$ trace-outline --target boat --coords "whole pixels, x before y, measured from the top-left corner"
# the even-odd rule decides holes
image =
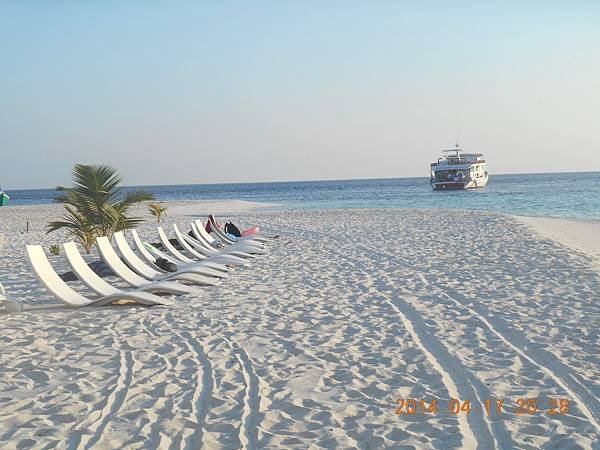
[[[488,183],[488,173],[486,170],[486,162],[483,158],[483,154],[479,153],[465,153],[459,146],[457,141],[454,149],[443,150],[444,156],[438,158],[437,162],[431,163],[431,177],[430,181],[431,187],[435,190],[448,190],[482,188]]]
[[[0,206],[6,206],[8,203],[10,198],[0,187]]]

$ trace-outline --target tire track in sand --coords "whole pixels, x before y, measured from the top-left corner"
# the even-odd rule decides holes
[[[183,332],[180,336],[185,337],[184,341],[189,350],[195,355],[194,359],[201,368],[201,375],[197,375],[196,384],[192,397],[192,412],[196,418],[197,427],[194,433],[186,439],[185,448],[190,449],[202,448],[203,444],[203,437],[206,419],[211,406],[213,395],[213,390],[215,385],[214,372],[209,358],[202,345],[192,336],[190,332]]]
[[[106,404],[102,409],[99,417],[89,428],[95,430],[93,434],[81,437],[81,442],[75,446],[77,448],[81,447],[85,449],[89,449],[101,439],[104,431],[110,420],[122,407],[129,392],[133,377],[133,373],[132,369],[133,363],[133,358],[130,351],[119,349],[119,367],[117,381],[114,388],[108,396]],[[119,345],[112,326],[108,328],[112,336],[115,346]]]
[[[443,383],[451,398],[478,398],[472,387],[458,380],[472,379],[469,371],[455,358],[451,358],[443,345],[429,335],[426,326],[418,312],[402,299],[396,296],[394,300],[384,293],[377,290],[376,294],[394,311],[413,340],[421,350],[437,372],[441,375]],[[462,448],[499,448],[499,444],[487,419],[478,408],[474,408],[469,415],[463,414],[457,415],[459,429],[462,436]],[[340,251],[346,243],[330,235],[328,238],[339,243],[336,253],[322,246],[320,250],[326,250],[335,257],[345,257]],[[355,244],[350,247],[363,251],[368,256],[379,253],[362,244]],[[369,278],[374,275],[350,262],[357,270]],[[314,235],[314,233],[302,230],[304,234]],[[379,278],[388,287],[388,282]],[[381,253],[387,257],[386,253]]]
[[[462,295],[455,291],[451,291],[453,295],[448,294],[445,290],[434,284],[429,282],[423,274],[415,271],[416,276],[430,289],[444,296],[461,308],[465,309],[493,334],[520,356],[539,369],[548,376],[569,395],[574,399],[578,407],[594,428],[600,433],[600,401],[579,380],[576,374],[551,353],[542,349],[536,349],[536,353],[528,350],[537,347],[521,333],[508,325],[500,318],[494,316],[495,325],[484,316],[490,316],[489,312],[484,314],[479,312],[480,308],[467,305],[466,300],[458,300]],[[408,264],[400,262],[396,256],[379,250],[375,250],[363,244],[359,244],[354,247],[368,254],[377,254],[398,266],[414,270]]]
[[[454,303],[467,310],[482,323],[494,334],[523,358],[545,373],[577,402],[578,407],[600,434],[600,400],[593,395],[578,379],[577,375],[549,352],[539,348],[534,351],[529,351],[526,349],[536,347],[519,332],[511,328],[500,318],[494,316],[495,326],[482,314],[477,311],[478,308],[467,305],[465,301],[458,300],[462,295],[453,290],[451,295],[441,288],[430,285],[422,274],[418,274],[424,283],[439,292]]]
[[[224,338],[234,352],[241,368],[246,387],[244,395],[244,406],[241,420],[240,433],[239,439],[242,444],[242,448],[252,450],[257,448],[260,404],[259,381],[254,369],[251,359],[243,348],[238,344],[230,341]]]
[[[403,325],[437,372],[441,375],[443,383],[451,398],[460,399],[477,398],[482,402],[480,393],[475,390],[473,383],[466,382],[473,379],[473,375],[463,366],[457,358],[451,356],[443,345],[427,331],[425,323],[417,311],[403,299],[396,295],[390,296],[383,292],[379,292],[379,294],[400,319]],[[457,418],[462,436],[462,448],[500,448],[498,440],[489,421],[480,408],[473,408],[469,414],[458,414]]]

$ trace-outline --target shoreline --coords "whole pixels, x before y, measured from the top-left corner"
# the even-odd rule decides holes
[[[542,216],[530,216],[510,215],[515,221],[528,227],[540,235],[572,250],[584,254],[589,257],[600,267],[600,220],[594,219],[571,219]]]

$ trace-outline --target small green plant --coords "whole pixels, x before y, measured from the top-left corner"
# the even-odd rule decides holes
[[[149,203],[148,206],[150,214],[157,218],[157,222],[161,222],[165,218],[167,214],[166,215],[167,208],[158,203]]]
[[[61,249],[59,245],[51,245],[49,248],[49,250],[52,255],[57,256],[61,253]]]

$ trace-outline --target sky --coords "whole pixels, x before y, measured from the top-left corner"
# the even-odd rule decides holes
[[[54,187],[69,184],[74,163],[109,164],[118,169],[128,185],[140,185],[429,176],[429,163],[458,139],[465,150],[484,153],[490,174],[600,170],[600,1],[534,1],[470,2],[356,1],[126,1],[13,1],[0,1],[0,185],[6,189]]]

